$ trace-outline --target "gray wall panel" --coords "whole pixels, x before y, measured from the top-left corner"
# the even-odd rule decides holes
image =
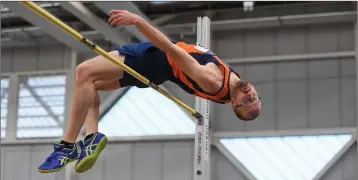
[[[56,46],[48,47],[42,47],[38,49],[39,53],[37,63],[37,70],[43,70],[60,69],[64,68],[64,61],[70,61],[70,59],[65,59],[65,49],[63,46],[59,45],[54,45]]]
[[[311,128],[325,128],[338,127],[340,126],[339,109],[339,92],[338,79],[327,79],[323,80],[309,80],[309,121],[310,119],[309,126]]]
[[[143,143],[139,144],[139,143],[133,145],[133,151],[134,155],[133,160],[133,180],[144,180],[142,179],[151,180],[158,180],[162,179],[162,165],[163,161],[162,154],[162,144],[160,143]]]
[[[53,70],[66,69],[70,67],[70,62],[69,49],[62,45],[53,45],[49,46],[27,47],[21,47],[12,49],[10,48],[2,49],[1,56],[1,72],[15,72],[30,71]]]
[[[1,153],[1,171],[0,176],[1,180],[5,180],[4,173],[5,175],[4,171],[5,173],[5,159],[4,161],[5,156],[5,152],[3,151],[5,151],[3,147],[0,147]]]
[[[296,27],[292,28],[281,28],[277,30],[276,35],[276,53],[280,55],[295,54],[302,54],[306,52],[306,39],[304,31],[305,32],[306,31],[305,27]]]
[[[308,67],[309,78],[314,78],[331,77],[338,77],[339,67],[339,61],[335,60],[322,60],[320,61],[309,61],[308,64],[309,69]]]
[[[353,59],[344,59],[340,60],[341,64],[341,75],[344,76],[352,76],[354,77],[356,73],[356,64],[355,59],[351,58]]]
[[[212,49],[219,54],[218,55],[222,58],[240,58],[245,57],[245,32],[241,31],[237,32],[227,32],[223,33],[221,32],[213,33],[213,45],[211,49]]]
[[[2,167],[1,175],[3,180],[13,180],[17,179],[26,180],[64,180],[64,171],[59,172],[55,174],[41,174],[36,170],[39,166],[52,151],[52,145],[23,145],[7,146],[1,146],[3,153],[1,157],[1,163],[7,165]],[[21,163],[14,160],[15,159],[21,159]]]
[[[132,162],[133,152],[132,145],[128,143],[129,144],[109,144],[103,152],[102,158],[104,159],[103,170],[104,180],[114,180],[118,179],[125,180],[131,180],[133,176],[133,172],[132,168],[133,164]]]
[[[350,23],[352,24],[339,24],[338,31],[338,47],[340,51],[346,51],[353,50],[355,46],[354,44],[355,39],[354,32],[354,24]]]
[[[275,65],[273,64],[266,63],[262,64],[248,64],[245,69],[246,71],[244,78],[245,79],[252,81],[270,81],[274,80],[275,76]]]
[[[357,146],[355,145],[350,148],[350,150],[332,167],[322,178],[322,180],[356,180],[358,177],[357,170],[356,172],[357,166]]]
[[[331,24],[329,25],[313,26],[308,28],[307,31],[307,52],[310,53],[332,52],[334,52],[338,50],[338,29],[336,25],[335,24]]]
[[[301,79],[305,79],[307,76],[307,62],[303,61],[297,61],[295,62],[283,62],[277,63],[276,70],[277,70],[276,75],[277,80],[282,80]]]
[[[13,50],[13,57],[12,59],[13,63],[13,67],[12,71],[14,72],[25,71],[31,71],[36,70],[38,57],[38,52],[36,48],[32,47],[28,48],[17,48]]]
[[[307,120],[308,112],[306,104],[307,104],[307,85],[306,81],[302,80],[297,80],[293,81],[278,82],[277,94],[280,94],[277,96],[278,122],[278,128],[281,129],[303,128],[308,126]]]
[[[172,142],[174,143],[167,143],[163,145],[163,174],[162,179],[165,180],[179,180],[188,179],[188,180],[193,178],[193,164],[194,160],[192,159],[194,152],[193,144],[188,142],[184,142],[176,143]]]
[[[247,57],[262,56],[271,56],[275,54],[275,34],[273,30],[260,30],[258,31],[250,31],[246,32],[245,47],[245,54]]]
[[[2,73],[6,72],[10,72],[12,68],[12,62],[11,60],[13,55],[12,50],[13,49],[1,49],[1,71]]]
[[[294,54],[317,53],[344,51],[350,51],[354,50],[354,27],[352,23],[346,23],[344,24],[323,24],[319,25],[277,28],[270,28],[257,30],[251,29],[248,31],[243,30],[232,32],[234,31],[226,31],[213,33],[213,42],[215,42],[213,48],[220,57],[225,58],[230,58],[251,57],[260,56],[283,55]]]
[[[356,144],[350,148],[350,149],[346,154],[341,160],[343,164],[343,179],[346,180],[353,180],[358,179],[357,166],[357,144]],[[334,170],[334,167],[333,168]]]
[[[356,119],[357,111],[356,113],[357,108],[356,93],[356,79],[354,78],[344,78],[342,79],[341,92],[341,104],[342,106],[340,107],[342,112],[341,111],[342,117],[342,126],[355,126],[356,124]]]
[[[7,148],[1,147],[4,148],[4,157],[1,158],[1,160],[5,161],[6,165],[4,168],[4,171],[1,172],[4,173],[4,180],[14,180],[16,179],[25,180],[29,179],[30,173],[30,168],[29,168],[31,163],[30,159],[31,155],[30,147],[13,147]],[[14,161],[14,158],[19,159],[21,159],[21,163],[17,162],[19,161]],[[24,173],[19,173],[19,172],[23,172]]]

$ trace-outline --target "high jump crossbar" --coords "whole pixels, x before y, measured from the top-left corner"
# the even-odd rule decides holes
[[[196,118],[200,121],[202,120],[202,115],[198,112],[177,98],[173,96],[155,84],[123,63],[119,59],[112,56],[107,52],[100,47],[89,40],[75,30],[70,27],[54,16],[39,6],[35,3],[30,1],[23,1],[19,3],[21,3],[48,21],[53,23],[59,28],[64,31],[70,34],[71,36],[87,46],[93,51],[109,60],[114,63],[118,65],[125,71],[145,84],[157,91],[171,100],[189,112]]]

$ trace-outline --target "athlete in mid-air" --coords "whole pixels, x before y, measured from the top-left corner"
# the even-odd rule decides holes
[[[111,55],[120,60],[133,69],[157,85],[159,85],[166,81],[170,81],[176,84],[188,93],[219,103],[231,103],[233,110],[238,118],[245,121],[252,120],[259,116],[261,107],[261,103],[258,94],[252,84],[244,80],[229,66],[210,50],[204,48],[197,44],[190,44],[183,42],[172,42],[162,33],[139,16],[124,10],[113,10],[108,13],[110,17],[108,21],[112,26],[125,25],[133,25],[151,42],[146,42],[133,44],[117,47],[115,51],[110,52]],[[100,101],[97,90],[114,90],[122,87],[131,86],[135,86],[141,88],[149,87],[124,71],[117,65],[101,56],[97,56],[82,63],[76,69],[76,79],[70,119],[68,127],[61,142],[54,144],[54,152],[49,155],[41,166],[37,169],[43,173],[55,172],[60,170],[67,164],[73,161],[77,161],[75,168],[76,173],[85,172],[93,166],[102,150],[106,146],[107,140],[106,136],[98,131],[99,107]],[[84,141],[80,141],[81,153],[77,152],[75,142],[84,123],[86,127],[86,135]]]

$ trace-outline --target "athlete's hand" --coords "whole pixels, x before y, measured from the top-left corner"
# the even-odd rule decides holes
[[[141,19],[141,17],[135,14],[129,12],[125,10],[111,10],[107,15],[111,17],[108,20],[108,21],[112,26],[125,25],[133,25]]]

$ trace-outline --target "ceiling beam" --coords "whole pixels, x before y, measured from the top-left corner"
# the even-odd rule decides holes
[[[89,26],[97,31],[103,35],[107,41],[109,41],[117,45],[124,45],[130,43],[130,39],[129,38],[125,38],[122,36],[120,34],[117,30],[109,25],[109,24],[98,17],[80,2],[62,1],[61,0],[60,4],[64,9],[78,18]]]
[[[85,46],[65,32],[63,31],[54,24],[48,21],[28,8],[21,4],[21,3],[17,2],[3,1],[5,2],[1,2],[11,9],[11,11],[17,14],[22,18],[32,24],[40,28],[42,31],[51,36],[60,42],[71,48],[75,49],[77,51],[81,52],[85,52],[89,51],[88,47]]]
[[[335,52],[315,53],[302,54],[284,55],[264,56],[253,57],[239,58],[232,58],[224,59],[225,62],[231,65],[243,64],[248,63],[270,63],[277,62],[292,61],[313,60],[322,60],[337,59],[354,58],[356,52],[352,51],[342,51],[340,52]]]
[[[168,21],[178,16],[178,14],[172,14],[168,15],[162,16],[158,18],[153,20],[152,23],[155,25],[159,25]]]
[[[246,29],[261,28],[276,27],[285,26],[300,25],[319,24],[328,23],[351,22],[355,21],[357,18],[357,12],[353,11],[348,11],[344,12],[322,13],[299,15],[276,16],[270,17],[263,17],[255,18],[239,19],[225,20],[211,21],[211,31]],[[187,33],[191,34],[196,32],[196,23],[184,23],[182,24],[174,24],[163,26],[162,28],[166,33],[171,34],[176,34]]]
[[[126,10],[130,12],[134,13],[140,16],[146,20],[147,22],[151,23],[149,19],[150,18],[147,18],[145,14],[139,10],[137,6],[131,2],[125,1],[118,1],[114,2],[108,1],[94,1],[93,3],[101,10],[105,13],[108,14],[111,10],[115,9],[122,10]],[[133,26],[124,26],[124,29],[131,34],[141,41],[147,41],[147,39],[138,29]]]

